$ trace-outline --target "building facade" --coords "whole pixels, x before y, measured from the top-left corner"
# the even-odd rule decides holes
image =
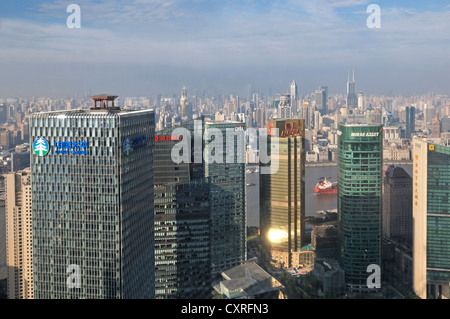
[[[155,137],[155,156],[154,160],[155,178],[155,273],[156,277],[155,298],[160,299],[194,299],[210,297],[212,282],[211,278],[210,237],[210,201],[211,185],[204,175],[202,163],[194,163],[194,154],[193,149],[189,150],[189,161],[177,163],[172,158],[172,150],[184,137],[174,134],[176,128],[186,128],[193,139],[194,121],[188,121],[173,127],[158,131]],[[203,121],[199,120],[200,132],[202,131]],[[201,143],[200,149],[202,149],[202,141],[197,141]]]
[[[293,264],[293,253],[301,250],[304,244],[305,226],[305,141],[304,119],[268,119],[267,124],[269,139],[269,151],[272,143],[278,143],[278,154],[270,154],[272,161],[277,161],[278,165],[260,163],[261,167],[268,165],[272,171],[267,174],[261,174],[262,169],[260,169],[260,220],[262,241],[271,263],[282,268],[290,268]]]
[[[35,113],[30,116],[30,135],[32,146],[31,169],[33,224],[33,255],[34,295],[36,299],[73,299],[154,298],[154,229],[153,176],[154,110],[126,111],[114,106],[115,96],[93,96],[94,106],[88,110],[81,110]]]
[[[349,291],[355,292],[374,291],[367,287],[367,269],[370,264],[381,265],[382,201],[382,125],[342,124],[339,126],[338,153],[338,239],[339,261],[345,273],[346,284]]]
[[[411,107],[413,106],[409,107],[406,107],[406,138],[410,138],[412,133],[416,132],[415,131],[415,107]]]
[[[11,172],[5,175],[5,189],[6,235],[7,273],[7,285],[8,289],[7,293],[8,299],[33,299],[33,267],[32,263],[33,259],[32,234],[31,188],[31,176],[29,168],[15,172]]]
[[[211,270],[214,277],[219,278],[222,271],[239,265],[247,259],[247,219],[245,158],[246,150],[244,124],[236,121],[227,121],[219,122],[205,120],[204,125],[204,167],[204,173],[211,183],[211,234]]]
[[[383,235],[398,243],[403,244],[412,249],[412,179],[404,169],[400,167],[390,166],[385,173],[385,177],[383,201]]]
[[[419,138],[413,138],[413,150],[414,154],[413,167],[413,235],[413,287],[416,294],[421,298],[450,298],[450,200],[450,190],[449,186],[450,180],[450,147],[443,144],[438,140],[430,140]]]

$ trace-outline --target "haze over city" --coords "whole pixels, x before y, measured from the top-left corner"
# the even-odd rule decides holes
[[[306,94],[322,85],[327,85],[331,94],[345,94],[348,71],[356,70],[357,91],[362,91],[367,95],[415,95],[431,93],[450,94],[449,58],[450,40],[450,7],[447,1],[378,1],[348,0],[292,1],[170,1],[148,0],[128,1],[126,5],[117,0],[109,1],[80,0],[74,2],[81,8],[81,28],[68,29],[66,21],[71,13],[66,11],[69,1],[29,1],[19,0],[2,2],[0,13],[0,97],[58,96],[104,92],[114,92],[122,96],[131,95],[144,96],[179,93],[181,87],[186,86],[192,91],[196,89],[245,96],[249,85],[263,92],[283,93],[292,79],[298,82],[300,95]],[[373,3],[381,8],[381,28],[369,28],[367,6]]]

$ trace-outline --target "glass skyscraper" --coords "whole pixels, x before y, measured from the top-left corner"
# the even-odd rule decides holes
[[[422,298],[450,298],[450,176],[450,147],[444,144],[438,139],[413,138],[413,145],[413,257],[413,287],[416,294]]]
[[[406,107],[406,138],[410,138],[412,133],[416,132],[415,131],[415,107],[411,107],[413,106],[409,107]]]
[[[219,277],[221,272],[241,264],[247,259],[247,225],[246,184],[245,140],[244,123],[233,121],[213,121],[205,120],[204,125],[204,166],[204,173],[211,183],[211,269],[213,277]]]
[[[277,267],[293,268],[293,257],[292,253],[300,251],[304,243],[305,227],[305,164],[304,119],[267,119],[269,149],[273,149],[271,144],[278,143],[278,154],[270,154],[272,161],[266,164],[261,163],[260,174],[260,214],[261,236],[265,251],[272,264]],[[272,169],[269,174],[261,174],[262,168],[268,166]],[[278,135],[275,135],[275,129],[278,129]],[[278,161],[278,166],[276,166],[274,161]]]
[[[369,265],[374,264],[381,267],[382,206],[382,126],[378,125],[346,124],[340,124],[338,134],[338,227],[339,233],[338,238],[339,260],[344,271],[347,286],[351,292],[362,292],[372,288],[368,288],[367,279],[370,274],[366,271]]]
[[[156,298],[210,298],[213,281],[224,271],[240,264],[246,260],[246,203],[244,123],[228,121],[211,121],[202,117],[197,119],[183,122],[176,126],[159,131],[156,136],[155,157],[155,217],[156,269]],[[174,153],[186,155],[181,162],[176,162],[173,157]],[[177,151],[177,145],[185,145],[183,149]]]
[[[189,162],[175,163],[172,158],[172,149],[184,138],[174,134],[174,130],[178,128],[184,128],[193,134],[194,130],[194,121],[188,121],[173,127],[158,131],[155,137],[155,156],[154,160],[155,174],[155,274],[156,278],[155,289],[155,298],[160,299],[193,299],[210,297],[212,284],[211,277],[210,242],[210,182],[204,177],[202,163],[193,163],[193,149],[185,150],[189,152]],[[197,120],[201,129],[203,121]]]
[[[114,106],[115,96],[94,96],[94,106],[89,110],[79,110],[35,113],[30,116],[30,137],[33,148],[31,154],[34,294],[35,299],[70,298],[74,299],[129,298],[154,298],[154,209],[153,190],[154,110],[126,111]]]

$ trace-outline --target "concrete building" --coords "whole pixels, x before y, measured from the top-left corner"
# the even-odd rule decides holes
[[[5,202],[6,222],[6,232],[7,278],[7,285],[8,289],[7,293],[8,299],[33,299],[33,258],[32,235],[31,185],[31,173],[29,168],[15,172],[11,172],[5,175],[5,188],[6,198]]]
[[[386,170],[385,177],[383,203],[383,235],[398,243],[404,244],[411,249],[412,247],[412,178],[408,175],[404,169],[400,167],[391,166]]]
[[[314,269],[313,274],[321,284],[321,288],[322,294],[326,297],[335,297],[345,292],[345,277],[344,272],[337,261],[333,259],[327,258],[325,259],[321,258],[317,258],[314,263]]]
[[[223,280],[217,285],[213,287],[218,293],[222,294],[229,299],[284,299],[284,286],[277,280],[257,264],[254,262],[248,262],[238,266],[227,270],[222,273]]]

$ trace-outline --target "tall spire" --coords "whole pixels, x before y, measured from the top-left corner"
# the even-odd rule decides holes
[[[352,82],[355,82],[354,69],[353,67],[353,78]]]

